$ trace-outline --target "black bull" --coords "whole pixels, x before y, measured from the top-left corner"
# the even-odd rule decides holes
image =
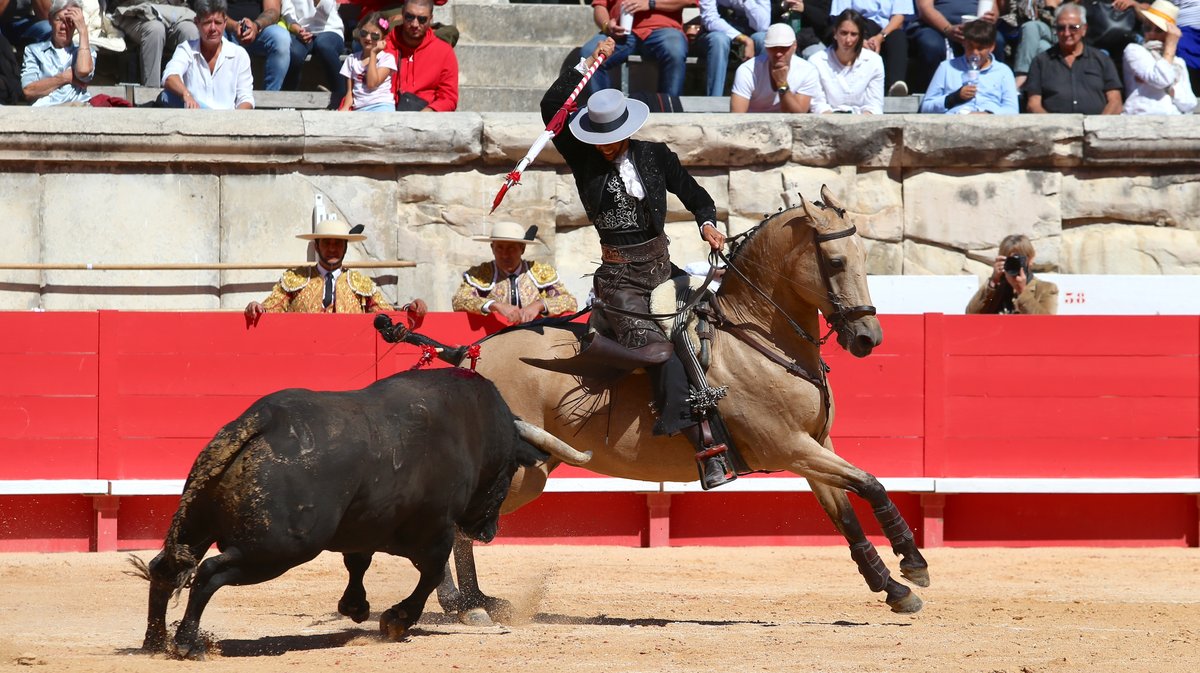
[[[144,649],[161,650],[167,648],[166,609],[171,593],[191,582],[186,611],[174,638],[177,654],[196,656],[203,653],[198,637],[200,615],[218,587],[266,582],[328,550],[367,557],[376,550],[409,558],[419,572],[419,583],[409,596],[383,613],[379,624],[384,634],[397,639],[420,618],[428,597],[441,580],[458,530],[475,539],[488,542],[496,535],[498,514],[516,469],[547,458],[540,448],[577,463],[588,459],[540,430],[516,420],[491,381],[461,368],[400,373],[356,392],[319,392],[297,389],[278,391],[257,401],[240,417],[222,428],[194,462],[161,552],[142,570],[151,583]],[[348,587],[338,610],[360,622],[366,618],[369,608],[362,585]],[[214,542],[221,553],[200,562]]]

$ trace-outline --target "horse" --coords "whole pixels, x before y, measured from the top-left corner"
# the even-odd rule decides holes
[[[845,211],[825,186],[820,201],[782,209],[743,236],[727,260],[727,269],[713,302],[717,328],[711,348],[710,386],[728,388],[718,407],[728,431],[750,470],[785,470],[807,478],[815,496],[849,546],[851,555],[871,592],[881,592],[894,613],[917,613],[923,602],[909,587],[895,580],[861,527],[846,492],[867,500],[900,562],[901,576],[921,588],[929,585],[928,565],[916,545],[911,531],[878,479],[837,455],[828,434],[836,411],[819,348],[835,331],[838,344],[856,357],[867,357],[883,338],[867,286],[864,250],[854,228],[845,222]],[[481,342],[477,370],[494,381],[518,417],[593,455],[587,469],[609,476],[646,481],[690,482],[698,479],[694,449],[683,436],[653,436],[652,389],[645,374],[631,374],[602,390],[586,387],[579,378],[517,364],[522,355],[571,357],[578,349],[577,334],[566,329],[511,329]],[[442,607],[469,624],[488,624],[492,616],[503,621],[507,603],[479,591],[470,541],[459,538],[454,553],[460,585],[456,590],[449,568],[437,594]],[[502,508],[502,514],[513,512],[542,493],[548,474],[561,463],[551,461],[518,471]],[[819,313],[829,322],[831,332],[818,339]]]

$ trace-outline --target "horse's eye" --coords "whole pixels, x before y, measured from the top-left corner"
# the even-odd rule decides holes
[[[845,266],[845,257],[832,257],[829,262],[831,267],[837,270],[842,270]]]

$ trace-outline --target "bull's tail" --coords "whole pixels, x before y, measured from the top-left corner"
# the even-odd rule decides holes
[[[198,567],[200,560],[194,557],[190,550],[186,546],[176,545],[169,549],[164,549],[160,556],[149,564],[134,554],[129,554],[127,560],[134,569],[125,571],[129,575],[154,583],[164,583],[171,589],[171,599],[176,602],[184,588],[189,587]],[[176,573],[165,578],[156,578],[152,564],[155,568],[176,569]]]
[[[186,565],[194,566],[198,562],[190,548],[196,541],[186,534],[189,512],[195,507],[199,497],[213,485],[219,482],[232,463],[260,433],[270,419],[269,405],[258,403],[240,417],[221,428],[213,439],[199,454],[185,483],[178,508],[173,518],[164,543],[164,551],[173,562],[171,566]]]

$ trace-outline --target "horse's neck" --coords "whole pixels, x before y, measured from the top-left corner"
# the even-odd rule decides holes
[[[813,338],[820,338],[818,309],[812,304],[797,298],[797,294],[781,288],[779,283],[786,282],[786,277],[773,268],[756,260],[751,260],[744,267],[738,266],[746,277],[727,271],[720,295],[720,303],[725,314],[732,322],[750,326],[781,352],[815,372],[820,360],[819,348],[807,340],[792,327],[792,321]],[[766,297],[754,289],[764,292]]]

